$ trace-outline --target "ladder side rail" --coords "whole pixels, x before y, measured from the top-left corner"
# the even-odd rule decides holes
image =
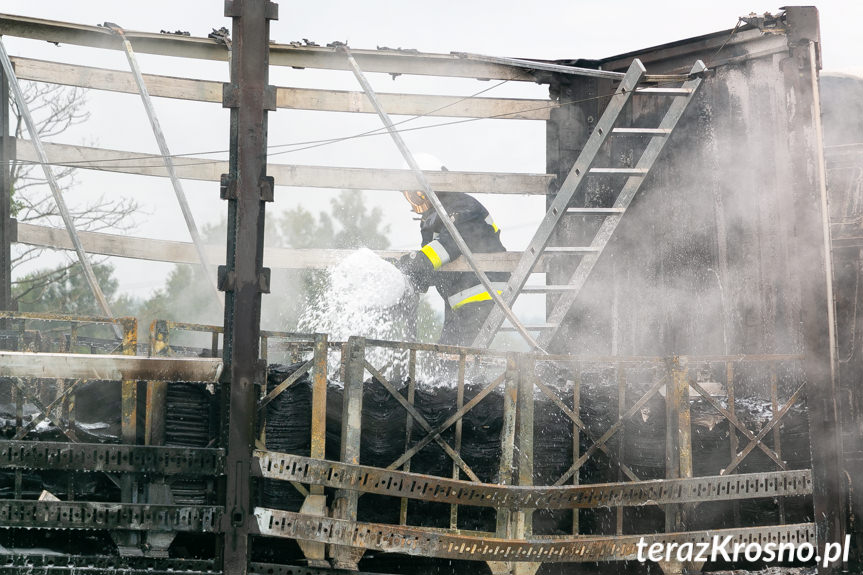
[[[554,230],[565,213],[571,201],[590,169],[599,151],[611,133],[621,112],[629,101],[647,71],[639,60],[634,59],[581,152],[551,204],[540,226],[525,250],[518,264],[511,274],[510,279],[501,295],[507,306],[511,307],[546,246]],[[504,319],[505,313],[501,306],[497,305],[492,310],[471,347],[489,347]]]
[[[574,289],[561,293],[547,321],[549,327],[542,331],[538,339],[541,345],[546,345],[556,336],[565,317],[584,285],[588,277],[620,221],[622,214],[612,214],[604,219],[590,246],[601,248],[598,252],[585,255],[574,272],[569,282]],[[691,72],[693,78],[684,84],[684,88],[691,89],[689,93],[674,98],[660,124],[660,128],[673,130],[687,108],[702,80],[700,74],[707,68],[700,59],[694,65]],[[637,167],[650,170],[658,158],[668,138],[656,136],[651,139],[640,158]],[[623,187],[614,204],[615,208],[627,208],[647,176],[631,176]]]

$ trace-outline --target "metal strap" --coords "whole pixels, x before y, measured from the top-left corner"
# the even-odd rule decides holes
[[[30,113],[29,107],[24,97],[2,39],[0,37],[0,61],[15,99],[19,112],[23,119],[44,172],[62,220],[69,235],[88,283],[103,313],[110,318],[114,317],[107,300],[99,285],[86,252],[77,233],[74,223],[47,157],[38,131]],[[111,324],[116,336],[122,339],[122,332],[117,324]]]
[[[218,569],[213,560],[148,557],[132,557],[128,556],[37,554],[15,553],[17,554],[0,554],[0,569],[3,573],[29,575],[114,575],[118,573],[125,575],[222,575],[222,570]],[[269,563],[251,562],[249,570],[250,575],[372,575],[361,571],[347,571],[323,568]]]
[[[27,528],[107,530],[119,529],[137,530],[217,532],[223,508],[212,506],[151,505],[110,502],[65,502],[22,500],[0,500],[0,528],[22,527]]]
[[[372,105],[380,117],[406,162],[414,173],[442,222],[453,238],[464,257],[479,279],[503,313],[533,349],[544,351],[537,343],[518,319],[507,304],[497,292],[484,272],[478,267],[472,253],[435,193],[417,164],[412,154],[395,128],[387,113],[380,104],[373,89],[356,62],[347,46],[339,46],[346,56],[355,76],[363,88]]]
[[[550,509],[589,508],[747,499],[810,494],[812,490],[811,471],[807,469],[800,470],[666,480],[658,480],[605,484],[553,486],[512,486],[480,483],[310,458],[291,454],[259,450],[254,452],[257,463],[255,470],[262,477],[391,496],[462,505],[517,509],[525,508]]]
[[[379,551],[454,559],[483,561],[581,562],[632,560],[637,558],[637,545],[641,539],[649,545],[655,542],[668,543],[702,543],[714,541],[714,537],[731,537],[731,543],[790,543],[815,542],[814,524],[810,523],[737,529],[684,532],[679,533],[544,539],[519,540],[451,534],[422,528],[358,522],[313,516],[267,508],[255,508],[260,535],[315,541],[331,544],[351,545]]]
[[[197,252],[202,270],[220,307],[224,304],[222,293],[218,289],[208,259],[204,245],[199,233],[192,211],[189,205],[181,183],[175,172],[172,156],[169,149],[139,67],[131,44],[126,37],[122,27],[105,23],[107,27],[121,38],[129,65],[135,80],[152,129],[157,141],[164,164],[169,176],[191,238]],[[226,44],[228,47],[230,55],[230,45]]]
[[[117,444],[101,444],[11,440],[0,442],[0,468],[45,469],[71,471],[92,471],[149,473],[169,475],[220,475],[223,471],[225,450],[181,447],[141,446]]]

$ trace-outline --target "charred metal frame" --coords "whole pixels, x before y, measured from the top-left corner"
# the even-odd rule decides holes
[[[830,259],[823,161],[813,175],[793,166],[809,187],[795,198],[797,223],[814,242],[808,257],[820,264],[828,289],[818,285],[803,294],[805,355],[649,358],[542,356],[352,338],[349,342],[329,342],[325,335],[298,334],[283,345],[307,362],[268,395],[263,391],[268,339],[290,335],[260,331],[260,299],[269,287],[269,269],[262,267],[265,201],[272,201],[274,181],[266,169],[266,112],[289,106],[267,82],[268,54],[277,64],[301,65],[317,57],[327,61],[322,67],[345,68],[333,50],[268,46],[268,20],[277,17],[276,5],[265,0],[228,0],[225,13],[233,18],[235,39],[230,80],[216,99],[231,110],[231,150],[228,173],[222,176],[222,198],[228,200],[229,235],[226,264],[219,272],[219,286],[226,294],[224,328],[158,321],[150,329],[150,359],[124,358],[113,365],[103,358],[42,355],[38,366],[27,365],[21,355],[0,353],[0,362],[15,377],[40,377],[39,370],[80,380],[107,366],[109,376],[124,381],[122,445],[48,444],[17,441],[0,446],[0,467],[18,469],[26,467],[163,474],[224,474],[220,506],[184,506],[130,502],[131,487],[121,503],[20,501],[20,474],[16,479],[16,500],[0,501],[0,524],[45,528],[190,530],[224,534],[221,556],[214,562],[168,561],[157,564],[228,573],[269,572],[318,573],[319,569],[249,564],[249,533],[270,535],[330,546],[334,563],[354,569],[365,548],[504,563],[518,573],[509,562],[631,560],[636,536],[623,532],[623,507],[639,505],[666,505],[666,534],[644,536],[649,541],[700,541],[719,532],[686,532],[687,516],[699,502],[777,497],[777,526],[727,530],[728,534],[745,541],[840,541],[845,530],[840,451],[812,449],[812,469],[788,469],[783,461],[779,423],[806,391],[814,447],[822,442],[838,446]],[[219,449],[181,450],[161,447],[159,413],[169,384],[188,374],[213,383],[222,375],[223,436]],[[256,418],[264,416],[268,404],[311,370],[313,382],[311,457],[254,450]],[[362,390],[367,372],[406,410],[405,453],[384,470],[360,465]],[[460,455],[463,415],[503,385],[505,397],[499,484],[482,484]],[[562,410],[573,425],[573,465],[553,486],[533,486],[533,393],[536,388]],[[625,463],[623,424],[666,387],[667,429],[666,480],[641,481]],[[553,72],[520,70],[479,57],[439,57],[353,52],[363,69],[461,75],[547,81]],[[418,351],[452,356],[458,362],[456,413],[434,429],[413,406]],[[729,424],[730,463],[719,476],[694,477],[689,402],[697,396],[711,405]],[[773,418],[755,434],[735,416],[734,367],[749,362],[768,362]],[[583,367],[602,363],[615,369],[618,420],[596,438],[580,418]],[[817,50],[810,11],[794,10],[791,76],[800,78],[789,90],[812,108],[804,107],[817,131]],[[341,349],[346,383],[340,463],[324,461],[327,356],[330,349]],[[253,474],[293,482],[309,496],[301,514],[252,507]],[[218,355],[220,332],[224,333],[223,361],[169,359],[171,328],[211,332],[211,355]],[[357,500],[365,491],[401,498],[399,526],[357,522]],[[572,538],[554,539],[531,536],[531,512],[539,507],[574,509]],[[450,530],[440,531],[407,526],[408,499],[450,502]],[[224,48],[200,41],[129,34],[138,51],[158,52],[169,44],[193,57],[225,58]],[[24,33],[115,49],[104,33],[84,26],[74,30],[34,20]],[[428,477],[409,472],[412,456],[434,441],[453,461],[451,478]],[[410,381],[404,396],[392,383],[397,379],[365,358],[370,347],[406,351]],[[498,506],[496,533],[465,533],[458,530],[458,505]],[[573,372],[572,408],[536,376],[537,363],[568,362]],[[578,509],[616,506],[616,537],[583,536],[580,531]],[[464,391],[468,356],[506,365],[502,374],[466,402]],[[567,150],[560,139],[566,123],[556,105],[549,105],[549,173],[565,174]],[[729,407],[723,407],[691,374],[697,363],[724,364]],[[618,484],[583,485],[578,470],[600,451],[618,468]],[[816,522],[785,526],[784,497],[813,496]],[[779,397],[776,364],[789,361],[800,364],[806,378],[787,399]],[[629,368],[648,364],[663,373],[638,398],[628,388]],[[735,475],[737,467],[757,446],[779,470]],[[137,445],[137,379],[147,381],[145,446]],[[37,402],[23,384],[15,386],[18,434],[24,437],[23,404]],[[75,383],[70,383],[51,405],[40,405],[44,418],[74,398]],[[129,323],[121,348],[125,355],[137,355],[137,327]],[[326,489],[338,489],[331,519],[312,498],[323,498]],[[580,87],[596,96],[610,91],[610,80],[593,78]],[[0,228],[7,251],[14,227],[0,204]],[[448,175],[440,180],[453,189],[470,188],[468,177]],[[71,318],[68,351],[74,351],[77,326],[93,318]],[[738,42],[723,36],[705,40],[705,50]],[[0,155],[17,157],[7,133],[3,132]],[[552,184],[553,175],[526,179],[533,187]],[[454,444],[445,443],[440,434],[455,426]],[[765,54],[780,53],[772,39],[765,39]],[[27,569],[24,560],[7,562],[12,570]],[[755,41],[758,30],[746,29],[743,41]],[[17,25],[0,18],[0,34]],[[484,270],[504,265],[501,260],[479,265]],[[590,447],[581,452],[580,439],[587,438]],[[426,434],[415,442],[415,426]],[[761,442],[772,433],[773,448]],[[821,222],[812,221],[810,213],[821,213]],[[567,83],[557,77],[555,90]],[[802,142],[801,155],[812,151]]]

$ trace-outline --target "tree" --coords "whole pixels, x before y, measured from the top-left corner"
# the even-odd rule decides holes
[[[378,208],[369,208],[360,191],[343,190],[331,203],[329,212],[312,213],[302,206],[289,210],[268,225],[266,237],[268,246],[302,249],[318,248],[351,249],[366,247],[373,249],[386,249],[389,244],[387,237],[388,227],[383,222],[383,212]],[[221,324],[223,319],[198,268],[194,266],[182,264],[176,266],[170,273],[165,286],[140,306],[138,313],[141,323],[148,323],[152,318],[170,319],[202,323]],[[306,306],[312,305],[325,286],[326,274],[319,270],[295,270],[273,269],[271,280],[271,294],[262,299],[262,326],[266,329],[296,332],[299,318]],[[439,333],[440,325],[427,303],[421,306],[418,324],[425,332]],[[220,225],[204,227],[202,235],[207,243],[220,244],[225,241],[226,226],[223,221]]]
[[[21,82],[24,98],[33,117],[40,138],[49,139],[65,132],[74,126],[85,122],[89,117],[86,107],[86,92],[80,89],[34,82]],[[39,164],[14,161],[11,166],[12,184],[12,215],[20,222],[63,227],[56,204]],[[63,295],[55,290],[71,289],[70,278],[81,276],[80,265],[74,255],[69,254],[65,264],[32,272],[13,282],[13,295],[17,298],[32,298],[36,293],[48,298],[52,293],[56,296],[52,303],[59,305],[77,305],[71,293]],[[126,230],[132,226],[132,216],[138,209],[137,203],[130,199],[101,197],[81,207],[70,210],[76,229],[96,232],[105,229]],[[14,270],[42,256],[47,248],[17,244],[11,265]],[[62,190],[67,190],[76,184],[74,168],[51,166]],[[13,110],[16,118],[15,135],[21,141],[27,135],[20,110],[13,103]],[[110,280],[111,266],[106,266],[98,276],[102,289],[109,298],[106,281]],[[39,311],[73,313],[72,309],[60,307],[43,309]],[[102,309],[95,308],[92,313],[103,314]],[[56,282],[54,291],[45,288]],[[24,307],[37,305],[30,300]],[[71,271],[77,266],[79,271]]]

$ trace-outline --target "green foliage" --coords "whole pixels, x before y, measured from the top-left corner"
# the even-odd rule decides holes
[[[12,296],[17,300],[21,312],[59,313],[77,315],[105,316],[87,282],[82,266],[78,262],[70,266],[62,266],[48,270],[39,270],[26,275],[15,283]],[[119,283],[113,276],[113,267],[107,264],[98,264],[93,266],[94,274],[106,298],[110,303],[114,298]]]
[[[360,192],[346,190],[331,202],[331,212],[314,214],[301,206],[288,211],[271,221],[268,229],[267,245],[292,248],[356,249],[363,246],[372,249],[386,249],[388,226],[383,224],[383,214],[379,208],[369,209]],[[99,283],[116,316],[133,315],[138,317],[141,333],[145,333],[153,319],[159,319],[219,325],[224,321],[223,314],[199,266],[184,264],[173,266],[164,286],[144,301],[116,295],[118,283],[109,264],[93,266]],[[35,272],[24,277],[17,283],[14,291],[22,311],[61,313],[80,315],[102,315],[79,264]],[[262,327],[275,330],[296,330],[299,318],[306,306],[312,305],[326,287],[326,273],[321,270],[274,270],[271,279],[271,294],[263,296],[261,317]],[[441,319],[424,296],[419,302],[417,322],[418,341],[436,341],[441,328]],[[215,225],[205,226],[200,232],[206,244],[224,244],[226,234],[226,222]],[[177,343],[193,345],[209,345],[208,341],[190,336],[178,338]]]

